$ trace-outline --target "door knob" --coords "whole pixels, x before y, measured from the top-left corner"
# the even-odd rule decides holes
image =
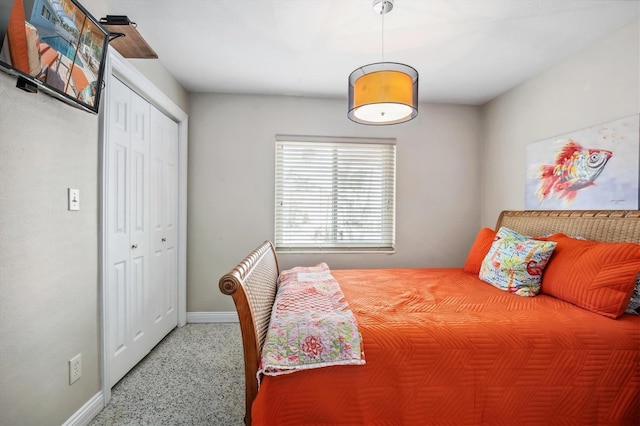
[[[162,238],[161,240],[162,242],[166,242],[166,238]]]
[[[136,244],[134,244],[130,247],[133,249],[137,249],[138,247],[138,245]]]

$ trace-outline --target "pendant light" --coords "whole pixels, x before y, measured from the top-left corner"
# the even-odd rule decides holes
[[[404,64],[391,62],[384,62],[384,15],[393,9],[393,0],[373,0],[373,10],[382,16],[382,62],[365,65],[354,70],[349,77],[348,118],[357,123],[371,125],[386,125],[402,123],[410,120],[418,115],[418,73],[414,68]]]

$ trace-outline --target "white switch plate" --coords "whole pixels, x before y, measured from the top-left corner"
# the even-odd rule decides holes
[[[81,209],[80,208],[79,189],[68,188],[68,210],[72,211],[76,211]]]

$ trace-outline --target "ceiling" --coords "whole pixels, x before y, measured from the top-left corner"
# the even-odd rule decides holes
[[[109,14],[126,15],[137,24],[138,30],[159,56],[159,60],[189,92],[216,92],[346,98],[348,76],[354,69],[369,63],[384,61],[405,63],[419,70],[419,102],[450,103],[480,105],[554,65],[640,16],[640,1],[542,0],[396,0],[393,11],[383,17],[373,11],[371,0],[107,0]]]

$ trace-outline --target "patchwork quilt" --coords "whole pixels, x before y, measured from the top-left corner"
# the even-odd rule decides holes
[[[339,365],[361,365],[365,363],[362,340],[355,317],[350,309],[338,282],[333,277],[328,266],[324,263],[312,267],[298,267],[280,273],[275,305],[261,356],[261,361],[258,371],[258,381],[263,374],[272,376],[291,373],[302,370]]]

